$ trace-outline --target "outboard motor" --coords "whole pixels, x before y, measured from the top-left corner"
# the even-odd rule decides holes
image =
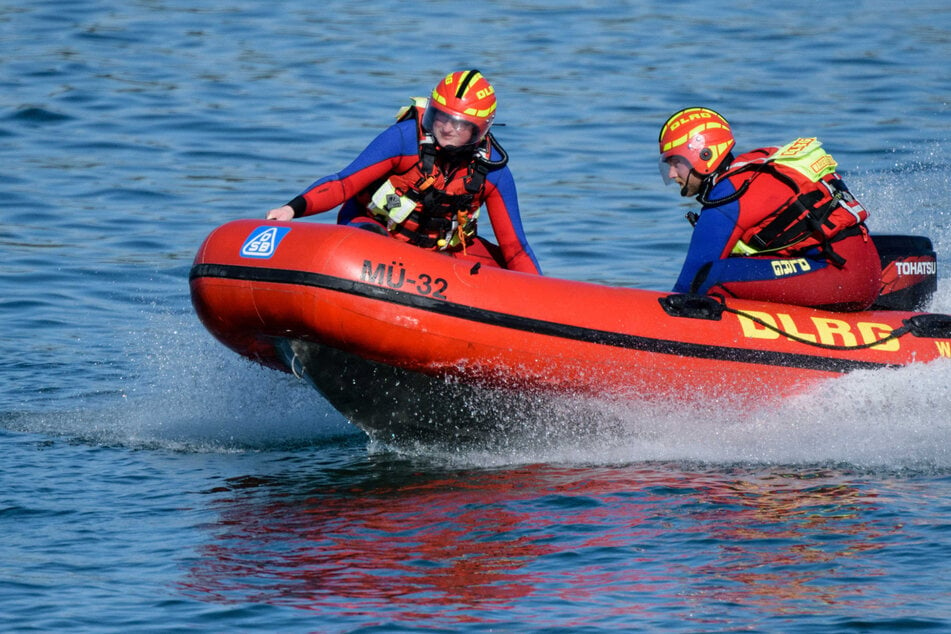
[[[937,269],[936,254],[930,239],[922,236],[894,235],[871,235],[881,257],[883,286],[879,297],[871,308],[882,310],[921,310],[930,300],[937,287]]]

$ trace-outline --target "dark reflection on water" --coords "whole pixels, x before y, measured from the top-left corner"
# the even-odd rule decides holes
[[[377,464],[375,473],[333,478],[318,484],[248,477],[232,479],[217,502],[221,519],[207,529],[210,537],[182,585],[188,595],[224,603],[254,601],[338,614],[344,602],[349,613],[401,622],[437,615],[454,622],[504,622],[518,612],[537,627],[584,623],[581,607],[598,605],[597,619],[634,614],[661,623],[670,618],[717,619],[700,606],[728,603],[771,614],[809,613],[832,602],[849,611],[875,609],[882,598],[866,599],[866,586],[885,574],[875,557],[900,530],[900,523],[877,515],[876,491],[823,472],[682,471],[664,466],[576,468],[535,465],[503,470],[418,473],[411,464]]]

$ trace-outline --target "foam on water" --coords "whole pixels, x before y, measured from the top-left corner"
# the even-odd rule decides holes
[[[412,452],[463,464],[492,465],[539,462],[586,463],[627,463],[645,461],[793,464],[847,464],[858,468],[930,470],[951,468],[951,451],[944,441],[951,433],[951,422],[944,414],[951,410],[951,359],[896,369],[856,372],[824,382],[803,395],[758,408],[728,402],[696,403],[645,400],[629,402],[569,398],[540,400],[532,421],[520,421],[535,433],[515,439],[503,449],[456,451],[417,446]],[[134,371],[112,393],[88,397],[73,410],[22,414],[9,428],[67,436],[94,443],[215,452],[283,448],[323,442],[338,436],[359,434],[309,386],[284,373],[262,368],[235,355],[205,333],[192,315],[152,315],[147,329],[131,338],[129,356]],[[507,411],[498,408],[499,426],[505,428]],[[946,289],[936,299],[936,303],[951,302]]]
[[[326,441],[342,434],[358,433],[313,390],[290,375],[256,365],[232,353],[204,331],[193,315],[153,314],[144,316],[148,327],[128,334],[126,362],[130,372],[106,392],[88,395],[68,410],[21,414],[7,424],[8,428],[76,438],[86,442],[191,451],[234,451],[292,447]]]
[[[524,435],[501,450],[494,444],[490,451],[468,448],[462,452],[416,447],[411,453],[434,456],[457,465],[494,466],[525,463],[614,464],[660,461],[721,464],[820,465],[891,471],[929,472],[951,470],[951,450],[945,441],[951,433],[951,423],[944,413],[951,409],[951,359],[894,369],[856,372],[828,380],[803,395],[761,407],[719,401],[706,404],[644,401],[624,402],[564,399],[543,409],[545,418],[530,424],[537,433]]]

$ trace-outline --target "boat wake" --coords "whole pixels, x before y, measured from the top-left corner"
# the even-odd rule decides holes
[[[518,432],[501,442],[496,438],[485,446],[469,445],[463,448],[438,445],[375,443],[374,449],[432,456],[456,465],[498,466],[517,463],[622,464],[656,461],[719,464],[806,465],[833,465],[864,469],[920,472],[951,469],[951,414],[951,359],[935,362],[942,367],[910,366],[892,370],[861,371],[828,381],[808,393],[753,409],[738,403],[716,402],[625,401],[559,398],[538,405],[535,419],[523,420]]]
[[[527,463],[606,464],[659,461],[718,464],[829,465],[917,472],[951,469],[951,358],[932,363],[885,370],[858,371],[825,382],[806,394],[757,407],[722,400],[618,399],[470,391],[451,405],[456,413],[486,421],[497,431],[474,443],[397,443],[387,439],[369,439],[370,452],[396,452],[455,465],[487,467]],[[113,394],[86,399],[68,411],[21,413],[3,420],[3,427],[16,431],[62,436],[92,444],[198,452],[232,452],[282,450],[326,444],[359,442],[364,436],[306,384],[292,376],[261,367],[233,354],[214,340],[188,315],[152,317],[151,327],[134,342],[135,374]]]
[[[719,464],[830,465],[877,470],[944,472],[951,468],[951,359],[939,359],[928,366],[912,364],[899,369],[861,370],[823,382],[805,394],[756,407],[730,402],[583,401],[564,399],[541,409],[534,431],[520,446],[513,442],[501,453],[481,451],[439,453],[441,459],[487,465],[509,462],[624,463],[640,461],[680,461]],[[877,232],[930,236],[939,255],[939,287],[926,311],[951,315],[951,291],[944,261],[951,245],[950,211],[944,207],[950,183],[941,158],[946,155],[940,144],[912,154],[918,158],[884,173],[851,174],[849,180],[874,212],[874,226]]]
[[[440,443],[398,443],[382,440],[370,444],[372,449],[432,457],[454,465],[489,466],[532,463],[611,464],[658,461],[726,465],[820,465],[901,472],[943,472],[951,468],[951,359],[943,358],[933,362],[888,369],[860,370],[821,382],[794,397],[753,404],[747,399],[703,399],[699,385],[696,394],[686,394],[683,399],[641,397],[600,398],[490,392],[470,393],[456,405],[478,420],[495,422],[495,430],[478,443],[459,445]],[[932,304],[945,307],[951,302],[951,292],[937,293]]]
[[[897,369],[861,370],[822,383],[806,394],[756,406],[717,400],[553,398],[549,395],[473,393],[452,403],[448,417],[466,412],[494,423],[498,431],[482,446],[395,445],[383,438],[369,441],[371,451],[398,451],[459,464],[487,466],[521,463],[623,464],[646,461],[676,461],[727,464],[745,463],[781,465],[834,464],[855,468],[944,471],[951,469],[951,359],[938,359],[927,368],[914,364]],[[96,444],[218,452],[280,449],[328,443],[361,442],[365,436],[310,387],[292,376],[261,367],[234,354],[209,336],[189,309],[181,314],[144,315],[144,327],[127,342],[127,358],[118,360],[128,378],[102,392],[78,399],[66,409],[58,402],[37,411],[4,413],[0,426],[10,430],[54,435]],[[948,196],[948,170],[925,168],[915,163],[885,174],[854,175],[850,179],[875,211],[874,224],[879,232],[930,236],[939,255],[939,288],[927,311],[951,314],[951,288],[942,262],[951,249],[949,210],[934,208]],[[939,149],[921,158],[922,165],[933,165],[943,153]],[[908,214],[907,209],[922,209],[925,213]],[[517,421],[520,433],[508,432]]]
[[[489,395],[487,401],[473,406],[481,416],[496,416],[501,430],[513,427],[506,418],[516,411],[523,417],[513,435],[497,434],[481,446],[454,447],[378,442],[370,447],[436,457],[451,464],[489,466],[522,463],[617,464],[656,461],[716,464],[819,465],[901,472],[943,472],[951,468],[951,362],[951,358],[891,369],[860,370],[828,380],[794,397],[753,405],[746,399],[728,400],[628,398],[620,399]],[[932,304],[945,307],[951,302],[951,292],[937,293]]]

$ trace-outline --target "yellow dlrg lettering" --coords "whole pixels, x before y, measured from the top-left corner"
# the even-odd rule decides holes
[[[889,325],[865,322],[859,322],[857,326],[864,343],[870,343],[884,338],[892,333],[892,329]],[[874,349],[884,351],[897,351],[900,347],[900,341],[896,338],[871,347]]]
[[[763,339],[777,339],[785,335],[790,341],[809,342],[845,348],[856,347],[861,344],[880,351],[892,352],[900,350],[900,341],[896,338],[887,339],[895,329],[890,324],[870,322],[858,322],[852,325],[842,320],[815,316],[811,317],[815,333],[801,331],[792,314],[782,313],[775,314],[748,310],[737,315],[744,336],[748,338]],[[944,357],[951,357],[951,341],[935,341],[939,354]]]
[[[791,316],[787,314],[779,313],[778,316],[784,330],[791,338],[794,336],[807,341],[815,342],[817,337],[813,334],[800,333],[798,330],[796,325]]]
[[[682,125],[686,124],[698,119],[708,119],[713,116],[708,112],[698,112],[694,111],[687,115],[682,116],[675,121],[670,123],[670,129],[675,130]]]
[[[841,337],[841,345],[850,346],[854,346],[858,343],[855,336],[851,331],[849,324],[843,321],[834,319],[817,317],[812,317],[820,342],[826,345],[835,345],[835,340],[836,336]]]
[[[755,322],[748,317],[753,317],[762,321],[774,328],[777,327],[776,321],[770,314],[756,311],[744,311],[744,313],[737,315],[745,337],[750,338],[773,339],[780,338],[778,333]]]
[[[940,357],[951,357],[951,342],[945,341],[935,341]]]

